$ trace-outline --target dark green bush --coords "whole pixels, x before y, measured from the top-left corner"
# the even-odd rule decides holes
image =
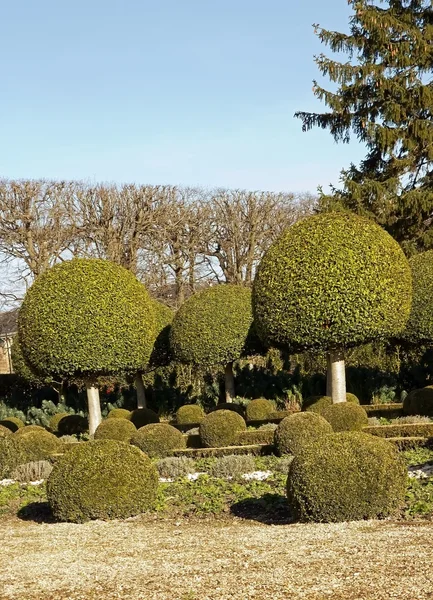
[[[0,424],[0,438],[5,437],[12,434],[12,432],[9,428],[4,426]]]
[[[130,419],[131,413],[131,411],[121,408],[114,408],[108,413],[107,418],[115,418]]]
[[[159,423],[159,416],[155,412],[150,409],[144,408],[136,409],[131,411],[129,419],[135,426],[138,429],[146,425],[154,423]]]
[[[430,344],[433,340],[433,306],[432,302],[433,292],[433,249],[429,251],[415,255],[409,261],[412,270],[413,288],[413,295],[411,313],[403,335],[406,340],[415,344],[420,344],[425,343]]]
[[[333,404],[331,397],[327,396],[310,396],[303,401],[302,409],[306,411],[315,412],[321,414],[325,408]],[[347,402],[359,405],[359,400],[355,395],[351,394],[346,394],[346,400]]]
[[[54,414],[50,419],[49,423],[49,427],[51,431],[51,432],[56,433],[58,432],[58,427],[59,423],[64,417],[68,417],[71,413],[62,412]]]
[[[393,445],[384,440],[359,432],[346,432],[322,437],[320,444],[304,445],[291,464],[287,484],[287,491],[290,507],[294,517],[302,521],[333,522],[358,520],[384,517],[391,515],[403,505],[406,491],[407,472],[404,462]]]
[[[359,405],[347,402],[342,402],[344,403],[333,404],[327,407],[321,412],[321,416],[331,424],[334,432],[351,431],[358,431],[368,424],[368,417],[366,411]]]
[[[158,475],[155,467],[147,456],[136,447],[114,440],[99,440],[77,445],[59,459],[55,464],[47,483],[47,493],[48,501],[55,517],[60,520],[80,523],[93,519],[106,519],[125,518],[142,513],[150,509],[155,501],[158,483]]]
[[[171,325],[174,318],[174,313],[172,309],[160,302],[153,299],[153,304],[155,315],[155,333],[153,347],[149,362],[149,368],[155,368],[165,366],[169,364],[171,360],[170,335]]]
[[[203,445],[209,448],[213,448],[236,445],[239,433],[246,430],[246,425],[245,421],[240,415],[233,411],[229,410],[217,410],[207,415],[200,424],[200,435]]]
[[[0,425],[7,428],[12,432],[16,432],[19,428],[21,428],[25,426],[24,422],[20,419],[16,417],[8,417],[7,418],[0,421]]]
[[[182,433],[174,427],[166,423],[155,423],[143,426],[134,434],[131,440],[131,444],[137,446],[151,458],[163,458],[171,455],[174,449],[181,449],[186,447],[186,440]]]
[[[188,424],[197,424],[201,422],[205,415],[204,411],[199,405],[195,404],[181,406],[176,413],[176,422],[181,425]]]
[[[246,417],[247,421],[251,420],[255,420],[262,421],[272,417],[271,416],[276,410],[275,403],[269,400],[262,398],[256,399],[250,401],[246,407]]]
[[[418,390],[414,390],[407,395],[403,402],[403,412],[408,415],[416,415],[433,416],[433,386],[427,386]]]
[[[77,435],[88,432],[89,428],[88,421],[84,416],[70,414],[60,419],[57,426],[57,430],[59,435]]]
[[[108,418],[100,423],[95,432],[94,437],[95,440],[100,439],[112,439],[129,443],[132,437],[137,432],[135,425],[130,421],[124,418]]]
[[[405,326],[410,313],[412,290],[412,279],[409,264],[400,246],[387,232],[374,222],[350,213],[330,212],[309,217],[294,224],[270,247],[261,261],[254,281],[253,296],[254,318],[260,337],[270,345],[302,350],[312,349],[323,350],[343,346],[347,348],[371,341],[397,336]]]
[[[296,454],[305,444],[316,443],[321,443],[323,437],[332,433],[332,426],[321,416],[313,412],[300,412],[284,418],[280,423],[274,433],[274,443],[276,451],[278,455],[289,454]]]
[[[214,406],[209,409],[209,413],[210,413],[221,410],[229,410],[235,412],[244,418],[245,416],[245,408],[241,405],[236,403],[230,402],[221,402]]]

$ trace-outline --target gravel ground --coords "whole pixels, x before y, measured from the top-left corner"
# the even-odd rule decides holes
[[[0,523],[0,598],[27,600],[110,600],[114,599],[149,600],[283,600],[312,599],[352,600],[399,599],[416,600],[433,599],[433,560],[432,549],[433,523],[365,522],[343,524],[269,525],[235,519],[228,521],[208,520],[170,521],[134,519],[122,522],[93,522],[82,525],[66,524],[38,524],[14,520]]]

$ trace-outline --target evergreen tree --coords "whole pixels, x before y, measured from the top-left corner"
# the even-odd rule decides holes
[[[350,60],[344,63],[331,60],[322,54],[314,58],[321,73],[337,86],[337,91],[327,91],[315,81],[313,89],[314,95],[326,104],[330,111],[321,114],[298,112],[294,115],[302,120],[304,132],[316,126],[329,130],[337,142],[348,143],[352,134],[367,146],[367,155],[358,167],[353,164],[341,173],[342,190],[333,187],[330,195],[321,194],[320,205],[322,210],[348,209],[376,220],[401,244],[408,255],[433,247],[433,120],[433,12],[431,0],[347,0],[355,12],[350,21],[350,34],[345,34],[326,30],[315,24],[315,31],[322,43],[326,44],[332,52],[345,52]]]

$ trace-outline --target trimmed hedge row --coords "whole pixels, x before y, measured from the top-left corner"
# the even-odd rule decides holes
[[[370,426],[363,428],[363,432],[376,436],[386,438],[418,437],[433,437],[433,423],[419,423],[417,424],[400,424],[377,426]]]
[[[272,455],[274,449],[273,445],[255,444],[257,445],[243,446],[234,446],[215,448],[189,448],[173,451],[173,455],[178,457],[183,456],[194,458],[201,458],[220,457],[232,455],[241,455],[250,454],[255,456],[266,455]]]
[[[237,439],[237,444],[241,446],[246,445],[252,445],[261,444],[272,445],[274,438],[274,430],[263,429],[254,431],[249,430],[239,433]]]
[[[393,438],[386,438],[386,441],[391,443],[395,445],[400,451],[419,448],[433,448],[433,438],[415,437],[397,437]]]
[[[368,405],[361,405],[363,409],[367,412],[368,417],[375,417],[380,418],[382,417],[390,419],[397,418],[403,416],[403,403],[388,403],[390,404]]]

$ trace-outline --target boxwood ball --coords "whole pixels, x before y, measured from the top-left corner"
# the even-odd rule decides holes
[[[367,219],[349,213],[327,213],[309,217],[293,225],[268,249],[259,266],[253,289],[253,307],[257,331],[264,341],[277,346],[301,350],[305,349],[328,350],[333,348],[350,347],[376,339],[382,339],[397,335],[404,329],[410,313],[412,292],[412,280],[409,264],[398,243],[378,225]]]

